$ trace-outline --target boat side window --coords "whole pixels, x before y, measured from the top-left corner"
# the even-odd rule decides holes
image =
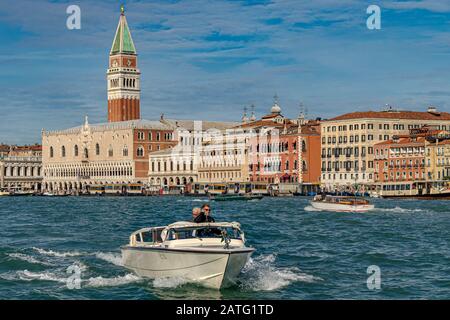
[[[141,238],[141,234],[139,233],[135,235],[136,240],[137,242],[141,242],[142,241]]]
[[[144,242],[153,242],[153,239],[151,231],[146,231],[148,232],[143,232],[141,233],[142,239],[141,241]]]
[[[161,229],[157,229],[153,230],[153,242],[159,243],[162,242],[162,238],[161,234],[163,230],[163,228]]]
[[[177,234],[176,230],[171,229],[169,232],[169,234],[168,239],[171,240],[177,240],[178,238],[178,232]]]

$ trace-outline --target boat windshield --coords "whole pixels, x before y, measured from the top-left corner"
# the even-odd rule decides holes
[[[221,238],[225,235],[230,239],[235,239],[242,240],[241,231],[235,228],[229,227],[193,227],[189,228],[170,229],[167,240],[179,240],[183,239],[204,238]]]

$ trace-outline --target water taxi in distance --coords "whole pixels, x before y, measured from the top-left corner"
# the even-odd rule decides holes
[[[0,196],[9,196],[10,194],[10,192],[5,190],[0,190]]]
[[[348,196],[336,196],[326,195],[325,197],[321,195],[318,195],[310,202],[313,208],[320,210],[326,211],[343,212],[365,212],[375,209],[374,205],[365,199]]]
[[[159,278],[177,277],[203,285],[210,288],[218,289],[236,284],[236,279],[250,256],[255,250],[254,248],[246,247],[244,234],[237,222],[206,223],[178,222],[167,226],[148,228],[141,229],[131,234],[129,244],[121,247],[123,264],[127,268],[133,271],[140,276],[154,279]]]

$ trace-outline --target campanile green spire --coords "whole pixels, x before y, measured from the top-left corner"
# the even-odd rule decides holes
[[[116,32],[111,50],[110,55],[114,55],[123,53],[126,54],[136,54],[136,50],[132,39],[125,15],[125,9],[123,4],[120,9],[121,13],[118,26]]]

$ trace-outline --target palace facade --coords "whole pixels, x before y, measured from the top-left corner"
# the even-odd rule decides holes
[[[148,159],[149,153],[155,150],[163,150],[176,144],[173,135],[173,128],[159,121],[137,120],[90,125],[86,119],[85,125],[67,130],[44,132],[42,136],[43,142],[44,183],[43,188],[48,191],[62,191],[69,192],[86,190],[92,185],[146,183],[148,172]]]

